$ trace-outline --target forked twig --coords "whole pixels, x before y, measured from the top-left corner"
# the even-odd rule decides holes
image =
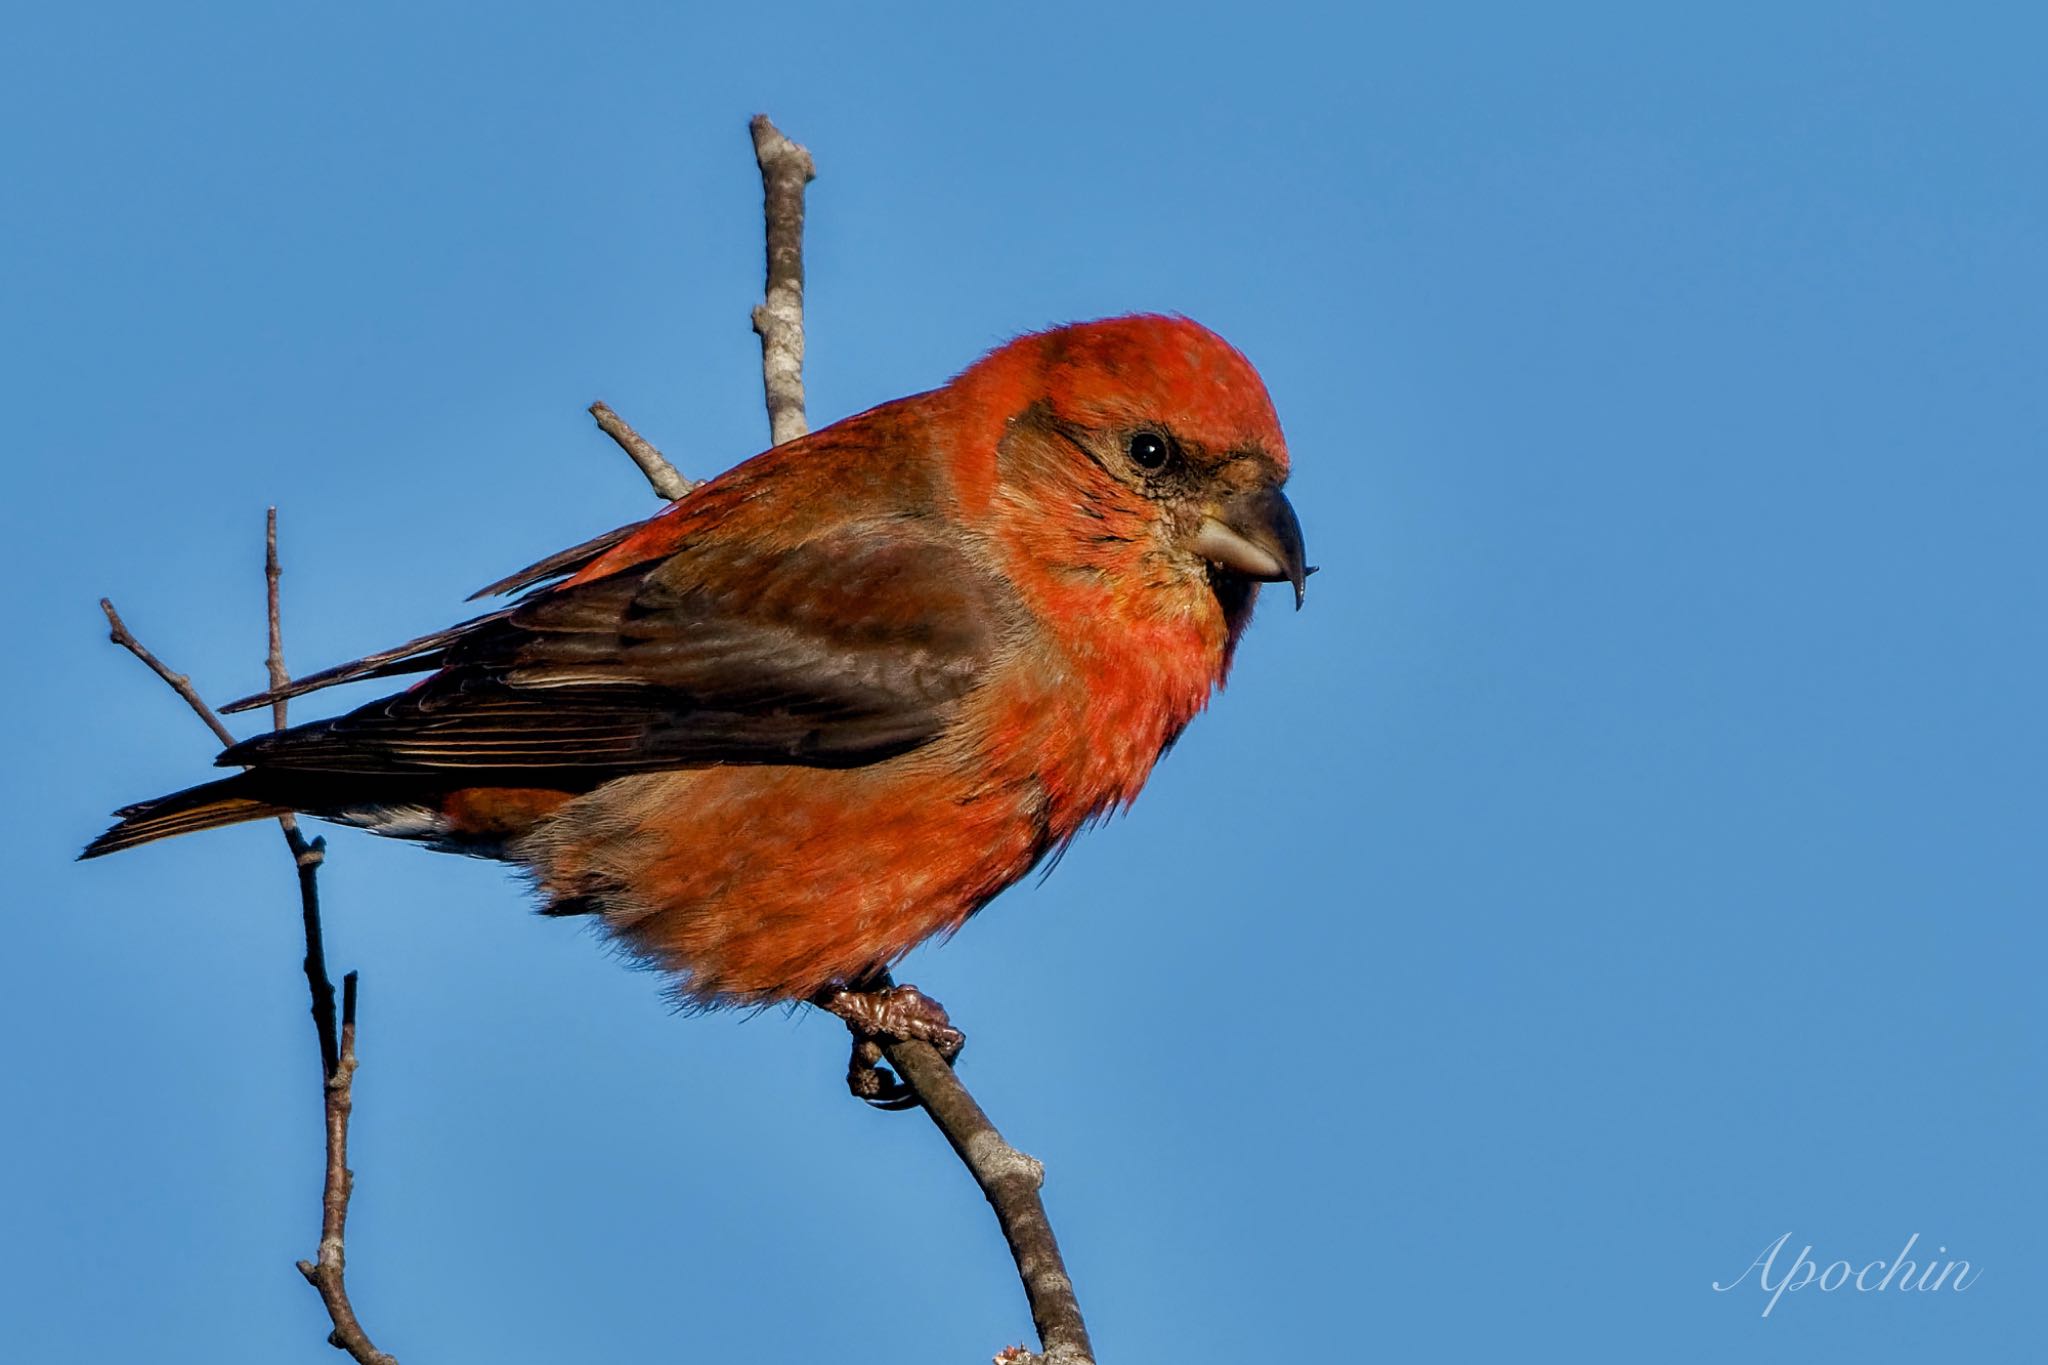
[[[398,1365],[395,1358],[374,1346],[355,1314],[344,1284],[346,1218],[354,1180],[347,1163],[348,1130],[352,1107],[352,1082],[356,1067],[355,1039],[358,975],[352,971],[344,975],[337,1064],[325,1082],[326,1163],[322,1202],[322,1232],[315,1261],[299,1261],[296,1266],[319,1294],[334,1326],[327,1340],[363,1365]]]
[[[344,1285],[344,1229],[353,1180],[346,1159],[355,1057],[356,973],[346,974],[338,1026],[334,987],[326,972],[316,873],[324,861],[325,840],[304,838],[293,815],[287,814],[277,820],[294,862],[299,887],[305,944],[304,966],[321,1055],[326,1139],[326,1158],[322,1200],[322,1231],[316,1260],[298,1262],[298,1268],[319,1293],[333,1326],[328,1340],[363,1365],[398,1365],[394,1357],[375,1348],[356,1315]],[[179,695],[224,746],[236,740],[185,675],[173,671],[136,638],[108,598],[100,603],[108,622],[111,641],[134,655]],[[283,661],[275,507],[266,515],[265,562],[268,638],[266,662],[273,691],[290,682]],[[286,725],[286,703],[281,697],[273,705],[274,728]]]

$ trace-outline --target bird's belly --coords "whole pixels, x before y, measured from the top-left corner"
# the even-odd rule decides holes
[[[1050,845],[1042,794],[1034,777],[955,761],[929,751],[855,770],[732,766],[622,778],[570,803],[510,851],[533,868],[552,911],[597,914],[630,950],[679,975],[677,991],[694,1005],[757,1004],[799,998],[890,964],[922,940],[957,928],[990,898],[1028,871]]]

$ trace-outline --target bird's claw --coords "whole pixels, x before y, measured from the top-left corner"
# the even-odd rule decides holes
[[[882,1065],[883,1051],[881,1044],[873,1039],[855,1037],[847,1074],[849,1093],[878,1109],[893,1111],[914,1108],[918,1102],[916,1094],[887,1067]]]
[[[950,1066],[964,1046],[966,1036],[952,1025],[944,1007],[911,985],[896,986],[883,977],[878,984],[871,983],[862,988],[830,989],[817,995],[812,1003],[841,1019],[854,1037],[847,1075],[849,1092],[879,1109],[900,1110],[917,1106],[917,1093],[882,1064],[886,1043],[916,1040],[930,1044]]]

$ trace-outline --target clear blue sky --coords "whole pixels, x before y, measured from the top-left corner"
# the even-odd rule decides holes
[[[102,640],[99,594],[218,700],[259,684],[261,509],[282,509],[290,658],[303,671],[447,623],[475,585],[652,507],[582,408],[602,396],[700,475],[765,443],[749,308],[760,290],[759,194],[744,119],[765,109],[813,149],[810,402],[819,422],[934,383],[1016,330],[1131,309],[1181,310],[1225,332],[1262,367],[1288,428],[1317,580],[1300,615],[1266,606],[1228,692],[1167,760],[1137,808],[908,968],[972,1033],[965,1069],[992,1114],[1052,1169],[1048,1194],[1105,1361],[2017,1361],[2043,1336],[2043,509],[2048,506],[2048,100],[2040,19],[1931,6],[1417,7],[1405,14],[1034,6],[1003,16],[730,6],[567,11],[374,5],[17,9],[0,64],[0,375],[6,432],[8,952],[0,956],[0,1334],[21,1361],[331,1361],[317,1304],[291,1267],[316,1240],[319,1090],[287,860],[262,826],[73,865],[110,808],[204,776],[212,747],[173,698]],[[539,920],[500,869],[336,832],[326,879],[331,956],[365,975],[351,1267],[359,1308],[407,1365],[571,1360],[974,1361],[1030,1330],[992,1220],[923,1118],[867,1112],[841,1093],[842,1030],[820,1017],[679,1018],[575,924]],[[1823,1261],[1888,1258],[1910,1233],[1981,1268],[1965,1294],[1805,1293],[1712,1292],[1784,1231]]]

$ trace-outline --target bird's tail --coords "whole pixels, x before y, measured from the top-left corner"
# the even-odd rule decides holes
[[[115,813],[120,821],[88,846],[79,857],[88,860],[162,838],[290,813],[291,807],[278,805],[252,792],[255,774],[243,773],[121,809]]]

